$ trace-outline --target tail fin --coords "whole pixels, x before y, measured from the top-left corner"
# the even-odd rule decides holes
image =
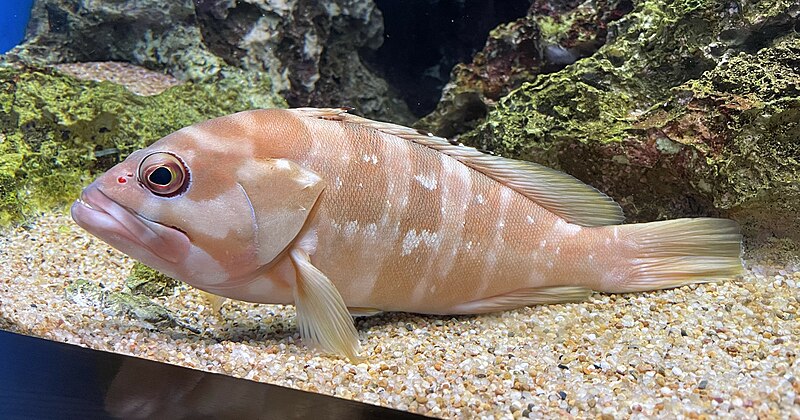
[[[722,281],[742,274],[743,270],[741,258],[741,236],[738,224],[732,220],[711,218],[695,218],[626,225],[619,226],[619,233],[634,244],[635,253],[631,261],[633,266],[626,279],[620,284],[614,285],[621,290],[607,290],[613,292],[628,292],[653,290],[671,288],[694,283],[701,283]]]

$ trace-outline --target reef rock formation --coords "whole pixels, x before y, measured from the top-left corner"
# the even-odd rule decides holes
[[[96,174],[109,168],[133,151],[142,147],[179,128],[210,118],[252,108],[285,107],[285,101],[274,92],[268,77],[255,78],[226,68],[218,76],[203,83],[187,83],[172,87],[155,96],[140,96],[120,85],[106,81],[100,82],[79,79],[52,68],[37,68],[0,65],[0,226],[23,219],[41,210],[71,202]],[[114,78],[126,79],[120,73],[126,71],[137,71],[136,77],[128,79],[147,82],[147,78],[140,71],[113,65]],[[87,77],[98,78],[97,65],[87,64]],[[64,71],[80,73],[79,67],[72,66]]]
[[[354,106],[364,115],[405,123],[413,119],[404,102],[393,96],[387,84],[364,66],[358,53],[359,49],[376,49],[382,42],[382,17],[372,1],[334,0],[321,2],[302,0],[183,0],[171,1],[145,0],[137,2],[57,0],[36,0],[24,43],[8,54],[29,63],[45,64],[98,61],[123,61],[167,72],[184,81],[204,81],[218,76],[221,71],[232,68],[243,71],[249,76],[267,74],[292,106]]]
[[[534,80],[537,75],[555,72],[583,57],[591,55],[606,42],[608,24],[622,17],[633,8],[630,0],[594,1],[567,1],[535,0],[531,6],[527,16],[497,27],[491,32],[483,50],[476,54],[471,63],[455,65],[451,75],[451,80],[444,88],[441,99],[435,111],[421,120],[417,125],[440,135],[449,137],[475,127],[499,99],[518,87],[524,82]]]
[[[800,103],[800,41],[798,21],[800,5],[797,1],[646,1],[635,2],[633,11],[608,24],[607,42],[595,53],[551,74],[539,74],[498,101],[478,128],[460,136],[461,141],[509,156],[545,163],[568,172],[610,194],[622,204],[630,221],[643,221],[671,217],[708,215],[731,217],[741,222],[749,241],[787,238],[800,242]],[[514,64],[518,75],[533,67],[523,60]]]

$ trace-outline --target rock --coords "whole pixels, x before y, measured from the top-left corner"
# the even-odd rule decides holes
[[[499,99],[520,86],[523,82],[535,80],[538,75],[555,72],[583,57],[591,55],[606,41],[608,24],[620,18],[632,9],[631,1],[616,1],[592,2],[535,0],[532,5],[527,16],[497,27],[490,34],[485,46],[469,64],[457,64],[452,71],[450,82],[446,85],[436,110],[421,120],[417,126],[442,136],[449,137],[474,128]]]
[[[67,301],[82,306],[98,306],[102,305],[107,296],[107,291],[103,290],[103,288],[96,284],[84,279],[78,279],[66,286],[64,294]]]
[[[392,95],[387,84],[364,66],[358,53],[359,49],[377,49],[382,41],[382,17],[372,1],[330,0],[326,2],[269,0],[180,0],[167,2],[148,0],[133,2],[97,1],[77,3],[73,0],[38,0],[34,4],[25,42],[7,54],[11,59],[40,64],[99,61],[123,61],[167,72],[184,81],[205,81],[226,70],[243,72],[245,79],[267,75],[292,106],[351,106],[370,116],[408,124],[413,118],[404,103]]]
[[[634,11],[608,25],[609,41],[594,54],[554,73],[539,76],[502,98],[478,128],[461,136],[463,142],[511,156],[539,162],[566,171],[606,192],[622,204],[629,222],[702,215],[730,217],[742,223],[747,238],[752,241],[778,236],[800,241],[800,152],[798,140],[800,123],[800,99],[798,95],[800,40],[794,29],[800,10],[797,1],[757,2],[670,2],[650,0],[637,3]]]
[[[162,306],[155,303],[144,295],[134,295],[123,292],[117,292],[108,294],[104,311],[105,313],[117,316],[126,315],[134,319],[146,322],[153,325],[170,326],[178,326],[179,324],[171,312]]]
[[[99,173],[111,167],[130,153],[182,127],[210,118],[252,108],[285,106],[285,102],[274,92],[270,79],[233,69],[225,69],[206,82],[188,83],[170,88],[158,95],[145,97],[134,94],[123,86],[108,82],[83,81],[52,68],[0,65],[0,227],[42,210],[69,203],[79,196],[81,188]]]
[[[138,262],[135,262],[131,272],[125,282],[125,286],[133,294],[141,294],[148,297],[155,297],[168,296],[173,293],[175,288],[180,282],[162,274]]]
[[[132,294],[125,292],[111,292],[96,284],[83,279],[79,279],[65,287],[65,298],[76,305],[100,308],[104,313],[116,316],[126,315],[138,320],[154,325],[183,327],[193,331],[197,329],[186,325],[174,317],[170,311],[152,301],[145,296]]]

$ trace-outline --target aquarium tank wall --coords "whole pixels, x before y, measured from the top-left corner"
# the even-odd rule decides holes
[[[0,61],[0,330],[441,418],[800,417],[800,68],[800,5],[797,0],[612,0],[606,1],[500,0],[241,0],[115,1],[39,0],[4,4]],[[154,406],[185,407],[188,414],[204,407],[179,392],[149,395]]]
[[[11,0],[5,2],[3,6],[3,12],[0,16],[0,46],[0,54],[4,53],[22,41],[25,32],[25,28],[29,18],[33,0],[28,1],[24,0]]]

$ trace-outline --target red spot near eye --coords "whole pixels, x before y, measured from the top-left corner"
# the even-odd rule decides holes
[[[117,178],[118,183],[123,184],[127,182],[127,179],[125,177],[121,176]]]

